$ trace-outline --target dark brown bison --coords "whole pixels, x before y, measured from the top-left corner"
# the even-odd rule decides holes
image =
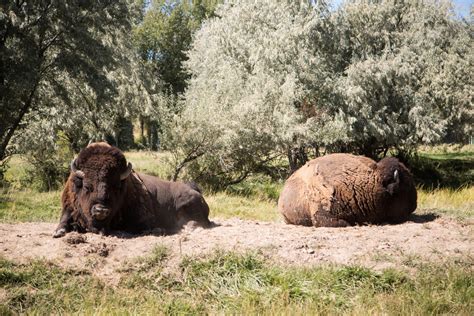
[[[54,233],[53,237],[61,237],[67,232],[73,230],[81,232],[89,231],[107,234],[110,230],[118,230],[134,233],[138,233],[150,230],[161,230],[165,232],[175,231],[188,221],[194,221],[203,226],[209,226],[209,208],[198,188],[194,185],[185,183],[164,181],[152,176],[134,172],[131,163],[127,163],[126,159],[120,150],[105,143],[93,143],[81,151],[76,159],[72,161],[70,175],[65,185],[62,195],[62,213],[59,224]]]
[[[310,226],[326,226],[333,227],[369,223],[396,223],[405,221],[412,212],[416,209],[417,195],[412,176],[406,167],[395,158],[384,158],[378,163],[366,157],[347,154],[330,154],[310,161],[294,173],[286,182],[277,205],[287,224]]]

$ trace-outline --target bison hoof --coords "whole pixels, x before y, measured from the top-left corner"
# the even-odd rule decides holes
[[[57,238],[62,237],[66,234],[66,229],[62,228],[58,229],[53,233],[53,238]]]

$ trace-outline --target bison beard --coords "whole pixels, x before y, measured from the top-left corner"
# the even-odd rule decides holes
[[[332,154],[312,160],[295,172],[286,182],[278,202],[278,207],[287,224],[310,226],[325,226],[334,227],[368,223],[381,223],[385,222],[394,223],[405,221],[416,208],[417,195],[412,176],[406,167],[395,158],[386,158],[377,163],[369,158],[347,154]]]
[[[113,230],[117,230],[136,233],[152,230],[160,230],[166,232],[173,232],[179,229],[190,220],[204,227],[209,226],[209,207],[195,184],[191,185],[179,182],[164,181],[152,176],[134,172],[131,164],[127,163],[123,154],[120,150],[105,143],[93,143],[86,147],[71,164],[71,173],[65,185],[62,195],[62,212],[59,225],[52,236],[59,237],[72,230],[83,232],[87,231],[106,234]]]

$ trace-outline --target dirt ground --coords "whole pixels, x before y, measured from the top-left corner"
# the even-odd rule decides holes
[[[168,267],[177,266],[183,256],[203,256],[216,249],[239,251],[255,250],[270,260],[282,264],[304,266],[312,266],[322,264],[356,264],[376,269],[381,269],[389,267],[410,266],[410,260],[433,262],[456,259],[465,261],[474,266],[473,221],[462,222],[452,219],[429,215],[419,216],[413,215],[410,221],[399,225],[365,226],[342,228],[318,228],[287,225],[280,223],[259,222],[239,219],[215,220],[216,226],[210,229],[194,228],[186,228],[178,234],[167,236],[144,235],[136,236],[121,234],[110,236],[70,233],[63,238],[55,239],[51,237],[56,224],[44,223],[0,224],[0,255],[16,262],[26,262],[32,259],[46,259],[65,267],[90,270],[94,275],[112,283],[119,279],[119,270],[127,262],[133,262],[136,258],[148,255],[156,245],[164,245],[171,250],[170,258],[167,263]]]

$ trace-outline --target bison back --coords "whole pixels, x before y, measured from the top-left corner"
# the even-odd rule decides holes
[[[330,226],[345,226],[366,221],[371,215],[374,202],[372,197],[368,197],[366,190],[371,191],[375,185],[374,172],[377,164],[369,158],[347,154],[332,154],[312,160],[295,172],[286,182],[279,200],[279,209],[287,223],[299,225]]]

